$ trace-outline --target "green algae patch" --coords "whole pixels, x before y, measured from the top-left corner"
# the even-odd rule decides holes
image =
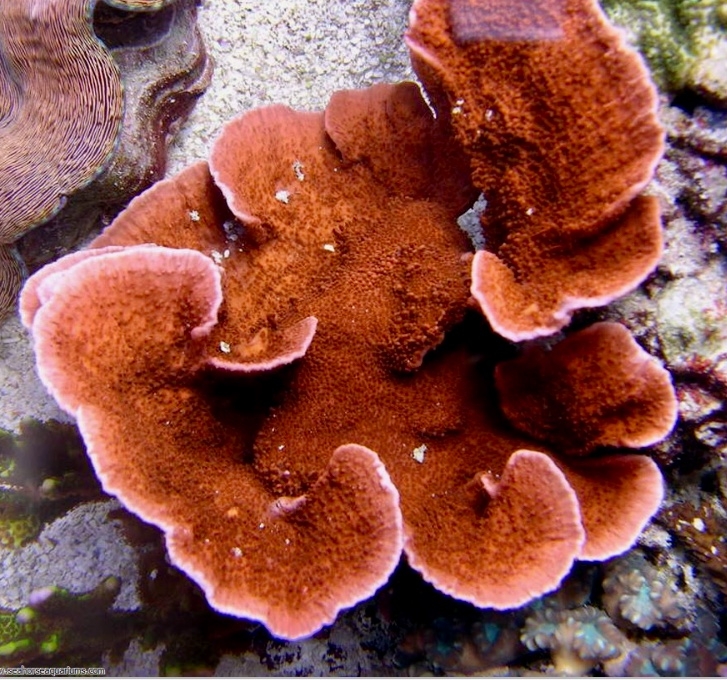
[[[18,514],[13,516],[13,510],[8,511],[4,506],[0,518],[0,545],[7,548],[19,548],[38,537],[41,527],[41,523],[38,516],[32,513],[32,510],[28,510],[18,509]]]
[[[49,663],[60,659],[73,665],[99,665],[104,650],[113,649],[115,645],[126,647],[134,629],[135,618],[133,614],[113,611],[112,607],[121,587],[120,579],[112,576],[104,579],[91,591],[80,593],[73,593],[64,588],[50,586],[37,589],[30,594],[27,604],[15,611],[4,609],[0,610],[0,665],[15,665],[33,663]]]
[[[727,102],[727,8],[722,0],[602,0],[603,7],[611,20],[622,27],[648,63],[655,81],[661,90],[671,92],[691,89],[720,102]]]
[[[33,630],[32,625],[26,624],[19,622],[15,611],[0,610],[0,662],[32,648],[33,644],[31,637]]]
[[[14,455],[16,451],[14,438],[3,431],[0,435],[0,546],[11,548],[19,548],[36,538],[41,528],[41,523],[31,494],[27,493],[25,486],[21,482],[18,467]]]

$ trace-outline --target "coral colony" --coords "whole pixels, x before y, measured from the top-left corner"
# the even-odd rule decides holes
[[[60,405],[75,418],[104,488],[145,520],[163,528],[171,560],[199,583],[216,610],[260,621],[276,636],[295,640],[314,633],[385,583],[403,555],[438,590],[481,607],[509,610],[557,588],[576,560],[604,560],[628,549],[661,503],[664,484],[651,458],[619,449],[648,446],[669,434],[677,414],[670,376],[618,323],[604,322],[508,353],[493,332],[517,342],[560,332],[578,308],[605,304],[640,284],[662,253],[657,199],[641,195],[663,150],[663,132],[656,119],[656,95],[641,60],[624,43],[593,0],[544,0],[522,4],[520,14],[500,0],[416,0],[406,41],[437,116],[411,82],[334,93],[324,112],[302,113],[277,105],[246,112],[225,125],[206,162],[199,162],[142,193],[87,249],[62,258],[30,277],[21,297],[21,317],[33,335],[39,376]],[[486,248],[475,252],[456,221],[482,191],[488,204],[480,220]],[[535,637],[526,644],[555,650],[567,637],[559,617],[545,613],[551,637]],[[614,634],[604,616],[584,610],[573,622],[607,639]]]
[[[95,0],[66,0],[29,3],[24,0],[4,0],[0,6],[0,151],[0,318],[14,308],[24,269],[17,251],[18,240],[39,225],[69,215],[59,226],[77,238],[86,234],[79,224],[92,223],[100,211],[97,205],[108,206],[124,202],[163,175],[167,133],[171,124],[185,114],[210,81],[211,66],[198,33],[194,0],[184,0],[168,8],[144,35],[137,12],[169,5],[170,1],[115,0],[116,11],[101,5],[94,16]],[[24,253],[29,265],[38,265],[49,259],[46,229]],[[96,33],[105,36],[107,44],[102,43]]]
[[[9,266],[15,256],[9,245],[30,228],[50,217],[61,208],[63,197],[89,181],[110,158],[121,124],[123,101],[120,74],[109,53],[97,40],[87,18],[88,7],[83,3],[70,1],[45,4],[36,17],[25,2],[9,0],[0,11],[0,25],[4,38],[0,60],[0,82],[12,109],[0,136],[1,160],[0,241],[3,252],[3,267],[0,275],[3,307],[12,307],[20,282],[20,268]],[[38,31],[36,21],[46,24],[51,30]],[[27,41],[26,36],[41,35],[41,40]],[[25,78],[25,82],[17,82],[17,73]],[[34,92],[32,97],[24,96],[27,91]],[[79,51],[83,53],[83,59],[76,58]],[[28,68],[37,64],[46,67]],[[79,109],[86,115],[77,116]]]

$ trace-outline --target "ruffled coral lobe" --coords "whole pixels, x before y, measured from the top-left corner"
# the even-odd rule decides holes
[[[413,4],[406,38],[414,65],[440,115],[470,157],[474,184],[484,192],[488,205],[481,218],[487,247],[474,257],[472,292],[496,332],[517,341],[551,334],[567,324],[575,308],[605,304],[635,287],[653,269],[661,253],[661,233],[657,201],[652,197],[635,198],[651,177],[663,149],[663,132],[656,115],[657,94],[638,55],[626,47],[620,34],[610,26],[594,0],[551,0],[529,3],[488,0],[418,0]]]

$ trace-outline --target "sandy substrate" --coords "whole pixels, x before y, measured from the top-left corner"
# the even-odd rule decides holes
[[[194,160],[206,158],[211,144],[223,124],[238,113],[275,102],[306,110],[323,109],[332,92],[339,89],[363,87],[378,82],[393,82],[412,77],[407,53],[402,41],[410,0],[277,0],[273,3],[254,0],[203,0],[198,18],[209,50],[216,63],[212,84],[195,109],[170,150],[168,172],[172,175]],[[0,324],[0,428],[16,430],[22,418],[32,416],[43,420],[64,417],[36,376],[31,344],[18,319],[13,317]]]
[[[197,106],[170,152],[169,171],[175,173],[191,161],[206,157],[211,143],[227,120],[246,110],[274,103],[282,103],[297,109],[314,110],[323,108],[334,90],[363,87],[379,82],[392,82],[413,77],[402,36],[406,27],[410,0],[277,0],[273,3],[254,0],[203,0],[200,10],[199,24],[205,36],[208,49],[216,63],[212,85]]]

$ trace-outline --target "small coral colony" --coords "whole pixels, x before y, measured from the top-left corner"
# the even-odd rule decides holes
[[[542,0],[519,4],[519,12],[499,0],[415,0],[405,40],[432,109],[415,83],[379,84],[364,90],[335,92],[324,112],[300,113],[279,104],[243,113],[224,127],[208,157],[140,194],[90,246],[43,267],[26,282],[20,300],[21,317],[33,337],[39,376],[62,408],[74,416],[102,486],[142,518],[162,528],[171,560],[200,585],[216,610],[262,622],[274,635],[291,640],[309,636],[386,583],[402,555],[434,588],[479,607],[511,609],[557,588],[576,560],[603,561],[630,548],[664,497],[662,475],[651,457],[631,451],[661,441],[675,425],[676,399],[669,374],[616,322],[601,322],[572,331],[567,327],[575,310],[606,304],[638,286],[656,266],[663,246],[657,198],[642,194],[664,149],[655,89],[639,56],[625,45],[594,0]],[[456,221],[483,194],[487,205],[479,217],[478,251]],[[101,139],[95,154],[109,153]]]

